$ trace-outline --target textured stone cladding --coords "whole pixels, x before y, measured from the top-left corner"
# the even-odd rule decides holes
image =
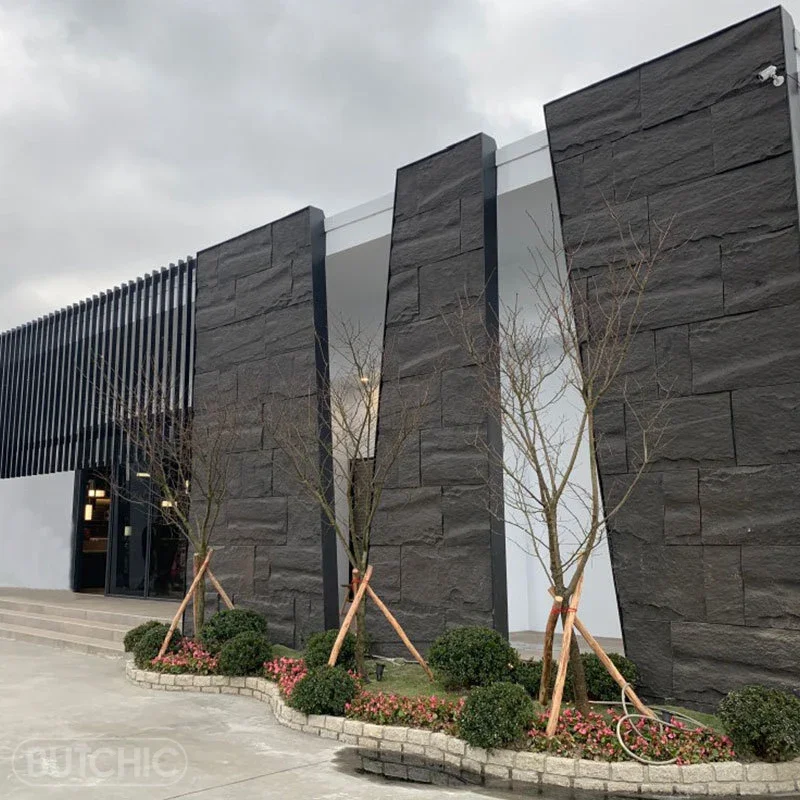
[[[197,332],[194,407],[199,416],[218,403],[238,403],[242,418],[229,489],[212,544],[218,548],[212,564],[216,575],[237,603],[263,612],[269,621],[272,640],[290,646],[300,646],[310,633],[325,629],[325,592],[329,591],[328,616],[336,620],[335,540],[323,522],[318,505],[311,503],[291,478],[283,456],[266,435],[263,423],[264,402],[271,392],[286,396],[286,402],[302,404],[298,420],[309,419],[308,442],[314,442],[317,432],[307,408],[320,400],[318,378],[326,373],[327,325],[324,264],[325,246],[322,211],[308,208],[208,249],[198,254]],[[325,436],[324,414],[320,421]]]
[[[639,666],[646,694],[711,708],[730,689],[749,682],[796,686],[800,677],[800,267],[794,135],[797,85],[792,19],[778,7],[654,61],[549,104],[545,110],[565,244],[576,252],[573,264],[576,280],[599,273],[621,257],[619,229],[650,253],[663,230],[668,230],[662,258],[656,263],[644,300],[644,317],[623,372],[638,380],[652,401],[669,392],[665,436],[655,461],[611,526],[610,545],[626,650]],[[637,467],[637,430],[631,407],[612,394],[599,413],[599,457],[606,504],[615,501]],[[755,73],[771,64],[790,74],[782,87],[758,81]]]
[[[493,140],[480,134],[401,169],[397,172],[386,312],[382,387],[379,410],[377,464],[398,439],[392,426],[398,424],[398,404],[414,404],[414,398],[425,397],[425,412],[390,472],[372,530],[371,562],[375,569],[375,586],[418,647],[424,649],[448,627],[471,624],[488,625],[507,633],[507,617],[504,534],[489,506],[501,479],[495,459],[488,457],[487,442],[501,452],[496,421],[487,413],[476,365],[465,347],[457,309],[468,305],[471,330],[487,341],[497,303],[496,177]],[[385,653],[402,649],[395,632],[370,608],[371,636]]]

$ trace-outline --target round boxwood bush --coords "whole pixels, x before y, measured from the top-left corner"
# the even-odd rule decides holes
[[[513,672],[519,661],[516,651],[511,647],[502,635],[492,629],[481,627],[465,627],[449,631],[436,640],[429,651],[428,660],[438,679],[449,688],[469,688],[475,686],[483,686],[496,682],[512,680]]]
[[[729,693],[720,704],[719,716],[738,753],[750,755],[765,761],[774,762],[791,760],[800,753],[800,699],[789,693],[776,689],[753,685]]]
[[[521,739],[533,723],[535,711],[535,706],[523,686],[515,683],[500,682],[475,688],[467,697],[458,722],[459,735],[470,745],[489,749],[503,747]]]
[[[343,668],[322,666],[308,672],[295,686],[289,698],[289,705],[298,710],[307,714],[315,714],[343,716],[346,704],[352,701],[357,691],[356,681]]]
[[[218,672],[223,675],[234,676],[244,676],[261,674],[264,663],[272,659],[272,646],[267,637],[254,631],[246,631],[235,636],[223,644],[218,657]]]
[[[304,653],[304,659],[308,668],[313,669],[326,665],[339,632],[336,628],[327,631],[316,633],[309,638]],[[356,651],[356,637],[347,631],[336,664],[346,670],[353,670],[357,667],[355,657]]]
[[[133,628],[126,633],[123,642],[125,652],[133,652],[136,645],[143,635],[152,629],[157,628],[166,627],[163,622],[155,620],[149,620]]]
[[[513,682],[520,684],[533,699],[538,698],[540,688],[543,665],[543,660],[521,660],[516,666],[513,672]]]
[[[582,655],[588,695],[591,700],[600,701],[621,701],[621,689],[608,672],[596,654],[592,653],[587,653]],[[609,658],[629,684],[634,688],[638,680],[638,671],[633,661],[617,653],[608,653]]]
[[[151,661],[158,655],[170,625],[162,623],[152,627],[142,635],[136,643],[133,650],[135,664],[138,669],[148,669]],[[182,638],[181,631],[177,629],[173,632],[166,653],[176,653],[180,648]]]
[[[203,625],[198,638],[203,647],[212,654],[217,655],[225,643],[239,634],[246,632],[254,632],[267,637],[267,622],[263,615],[249,609],[241,608],[223,610],[215,614]]]

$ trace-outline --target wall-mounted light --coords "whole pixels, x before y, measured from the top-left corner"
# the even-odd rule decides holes
[[[93,515],[93,508],[92,504],[86,504],[84,511],[84,521],[92,521]]]

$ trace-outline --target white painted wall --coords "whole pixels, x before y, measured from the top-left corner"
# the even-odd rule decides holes
[[[47,475],[0,480],[0,586],[42,589],[70,589],[71,525],[74,479],[74,473],[66,472]]]
[[[535,295],[530,287],[530,278],[537,274],[537,265],[531,250],[541,259],[547,256],[545,239],[552,236],[555,228],[556,239],[560,240],[556,195],[552,178],[547,177],[500,194],[498,201],[498,243],[501,314],[503,305],[513,306],[517,298],[524,313],[534,308]],[[543,567],[534,556],[531,536],[520,529],[525,527],[521,515],[515,513],[506,502],[507,569],[509,613],[509,630],[515,631],[544,629],[552,605],[547,591],[549,583]],[[581,604],[581,618],[593,633],[600,636],[620,636],[620,626],[618,608],[607,547],[604,541],[594,552],[587,567]],[[579,419],[579,398],[572,402],[566,396],[552,410],[553,424],[564,424],[564,430],[577,430]],[[574,474],[576,487],[589,487],[588,446],[583,451]],[[565,498],[576,517],[580,517],[584,510],[577,495]],[[504,442],[507,458],[509,454],[509,442]]]

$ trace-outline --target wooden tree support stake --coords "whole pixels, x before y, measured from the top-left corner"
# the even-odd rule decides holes
[[[656,718],[655,713],[644,705],[632,687],[626,681],[622,675],[600,645],[582,623],[576,616],[574,620],[575,627],[594,651],[611,676],[626,693],[639,713],[650,718]]]
[[[409,651],[421,666],[431,681],[435,680],[434,679],[432,672],[424,659],[414,646],[399,623],[383,602],[374,591],[371,586],[367,586],[367,590],[371,598],[376,605],[382,612],[390,624],[394,629]]]
[[[580,599],[583,583],[583,574],[576,585],[575,591],[569,601],[569,605],[564,624],[557,676],[553,692],[551,708],[545,735],[550,739],[555,733],[560,713],[564,687],[566,679],[574,621],[577,613],[577,609]]]
[[[162,657],[166,651],[172,638],[173,633],[177,627],[181,617],[191,598],[192,598],[203,575],[206,571],[214,549],[210,548],[205,559],[199,568],[189,589],[182,601],[175,615],[157,657]]]
[[[206,571],[210,582],[221,597],[228,609],[234,609],[234,605],[230,598],[213,573],[209,566]]]
[[[369,565],[364,576],[360,581],[358,589],[340,629],[331,652],[328,662],[328,666],[334,666],[339,655],[345,636],[351,625],[359,605],[362,601],[367,589],[372,575],[373,569],[372,565]],[[353,570],[354,581],[358,578],[358,570]]]

